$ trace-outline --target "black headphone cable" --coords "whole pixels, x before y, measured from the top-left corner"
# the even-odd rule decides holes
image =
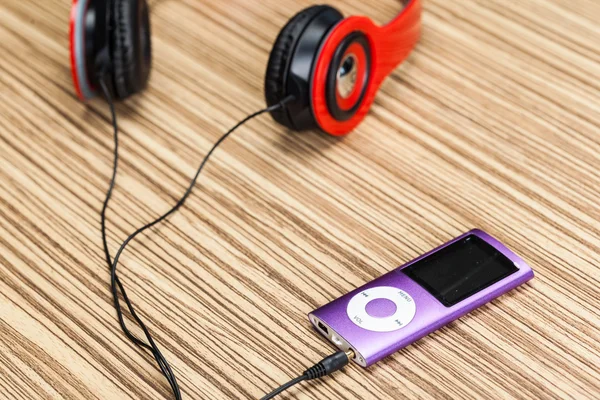
[[[234,132],[240,127],[257,116],[283,108],[287,104],[295,99],[291,96],[286,98],[277,104],[254,113],[246,117],[227,132],[216,142],[203,159],[188,187],[177,203],[168,211],[153,221],[136,230],[125,239],[112,260],[108,247],[106,231],[106,213],[115,185],[118,168],[119,154],[119,132],[114,101],[106,83],[104,74],[100,74],[99,83],[104,97],[109,105],[111,114],[114,134],[114,154],[112,175],[102,209],[101,216],[101,227],[103,244],[106,261],[110,269],[111,275],[111,291],[120,326],[127,337],[137,346],[150,351],[156,361],[158,366],[168,382],[171,388],[176,400],[182,400],[181,392],[174,373],[166,359],[159,349],[147,327],[137,314],[117,273],[117,268],[120,257],[128,244],[139,234],[161,222],[182,207],[192,191],[201,172],[215,150]],[[144,342],[133,334],[126,325],[119,297],[120,292],[131,315],[137,324],[143,331],[148,343]]]
[[[260,399],[261,400],[270,400],[297,384],[306,381],[319,379],[332,374],[340,370],[348,364],[350,360],[354,358],[356,354],[351,350],[345,351],[339,351],[325,358],[307,370],[300,376],[282,385]]]
[[[106,228],[106,214],[115,185],[118,168],[119,154],[119,132],[114,102],[103,75],[99,81],[102,93],[109,105],[114,133],[114,145],[113,168],[110,182],[101,212],[101,231],[105,258],[111,273],[111,289],[115,308],[121,329],[124,333],[136,346],[148,350],[154,357],[160,370],[169,384],[176,400],[182,400],[181,390],[174,373],[166,359],[159,349],[146,325],[137,314],[135,308],[129,299],[126,291],[117,274],[117,268],[119,259],[128,244],[139,234],[161,222],[182,207],[192,191],[202,170],[214,152],[230,135],[247,122],[265,113],[278,110],[295,99],[291,96],[286,98],[277,104],[254,113],[246,117],[227,132],[216,142],[203,159],[188,187],[177,203],[168,211],[153,221],[136,230],[124,240],[113,259],[110,254],[107,241]],[[331,374],[343,368],[354,356],[352,351],[345,352],[338,351],[308,369],[300,376],[281,386],[265,396],[260,400],[270,400],[298,383],[309,380],[318,379]],[[143,331],[148,343],[135,336],[127,327],[120,302],[119,293],[121,294],[131,315],[137,324]]]

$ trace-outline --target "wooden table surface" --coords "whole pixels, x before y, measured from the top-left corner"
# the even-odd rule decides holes
[[[424,0],[424,38],[413,56],[386,81],[368,118],[352,135],[339,140],[318,132],[289,133],[264,116],[240,130],[216,153],[182,212],[134,242],[123,256],[119,274],[179,379],[185,399],[255,399],[333,351],[331,346],[311,329],[305,314],[473,227],[485,229],[523,257],[536,271],[536,279],[366,370],[353,366],[321,383],[301,385],[289,392],[286,399],[429,399],[484,398],[573,399],[600,398],[600,128],[600,3],[595,0]],[[172,399],[168,387],[149,355],[134,348],[118,328],[101,244],[99,214],[111,171],[112,139],[109,110],[101,100],[83,104],[75,97],[68,64],[68,0],[1,0],[0,17],[0,399]],[[263,108],[263,76],[272,41],[288,19],[312,0],[165,0],[151,2],[155,62],[149,90],[118,106],[122,131],[122,164],[109,217],[110,246],[113,252],[127,234],[169,208],[180,196],[204,154],[223,132],[248,113]],[[346,15],[362,13],[384,23],[399,8],[396,0],[333,1]]]

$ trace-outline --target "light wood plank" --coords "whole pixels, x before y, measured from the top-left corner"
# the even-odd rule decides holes
[[[593,0],[464,0],[459,2],[425,1],[423,40],[413,56],[386,81],[367,120],[352,135],[338,140],[317,132],[288,133],[265,116],[243,128],[217,152],[183,211],[135,242],[125,253],[119,274],[174,369],[187,399],[256,399],[333,350],[309,328],[306,313],[472,227],[481,227],[505,242],[533,266],[537,279],[366,370],[350,367],[330,380],[293,389],[288,399],[418,399],[425,398],[588,399],[600,397],[600,201],[600,82],[600,5]],[[100,100],[81,105],[72,91],[68,56],[68,1],[4,0],[0,5],[0,369],[0,391],[6,399],[171,399],[169,389],[149,356],[133,348],[119,330],[112,306],[99,231],[99,214],[110,173],[112,141],[108,108]],[[155,62],[149,90],[118,106],[122,131],[122,162],[109,220],[111,250],[134,229],[169,207],[180,195],[205,152],[222,132],[248,113],[263,107],[263,76],[270,48],[279,30],[294,13],[315,2],[306,0],[257,1],[157,0],[151,1]],[[383,24],[398,8],[397,0],[366,2],[339,0],[331,2],[347,15],[363,13]]]

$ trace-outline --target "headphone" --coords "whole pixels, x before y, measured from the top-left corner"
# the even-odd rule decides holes
[[[326,5],[312,6],[296,14],[285,26],[277,37],[269,58],[265,80],[265,98],[269,107],[290,98],[285,107],[270,112],[274,120],[293,131],[299,131],[318,128],[332,135],[340,136],[351,132],[365,118],[384,79],[407,58],[419,40],[421,31],[421,0],[404,0],[404,9],[386,26],[379,26],[363,15],[344,18],[338,10]],[[72,74],[76,92],[83,101],[95,97],[100,79],[106,79],[112,97],[121,101],[147,87],[152,63],[151,36],[149,9],[146,0],[73,0],[70,22],[70,47]]]
[[[73,0],[70,22],[70,49],[73,80],[76,92],[82,100],[91,99],[100,90],[109,104],[112,116],[115,143],[112,176],[101,214],[102,236],[106,260],[111,270],[111,288],[115,307],[122,330],[134,344],[151,352],[177,400],[182,398],[175,375],[143,322],[136,313],[117,274],[119,256],[130,241],[140,233],[159,223],[183,206],[204,166],[217,147],[241,125],[263,113],[270,112],[275,121],[294,131],[318,128],[332,135],[345,135],[354,129],[365,117],[383,80],[409,55],[420,37],[421,23],[421,0],[405,0],[405,6],[401,13],[387,25],[380,27],[365,17],[352,17],[344,19],[340,12],[329,6],[314,6],[301,11],[288,22],[277,38],[269,58],[265,80],[265,93],[267,108],[250,115],[241,121],[219,139],[203,159],[185,193],[169,211],[138,229],[124,240],[113,259],[108,248],[106,233],[106,213],[115,183],[118,166],[118,124],[113,100],[123,100],[141,91],[147,86],[152,64],[151,34],[149,12],[146,0]],[[270,399],[300,381],[319,378],[337,371],[349,362],[350,356],[344,352],[338,352],[305,371],[303,375],[275,390],[262,399]],[[139,339],[128,328],[124,320],[119,292],[139,328],[144,332],[147,342]]]

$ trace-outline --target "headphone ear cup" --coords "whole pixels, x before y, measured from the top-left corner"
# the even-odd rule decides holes
[[[111,44],[111,55],[114,91],[117,98],[122,100],[144,89],[148,81],[151,68],[151,32],[148,6],[146,0],[113,0],[112,18],[113,28],[110,36]]]
[[[85,23],[88,9],[92,5],[90,0],[73,0],[70,18],[70,46],[71,66],[73,82],[76,92],[79,98],[84,101],[94,97],[95,93],[92,82],[94,73],[88,67],[88,53],[87,51],[90,46],[86,46],[86,25]]]
[[[270,106],[276,105],[289,95],[295,93],[289,93],[287,86],[287,79],[289,72],[291,62],[299,39],[313,19],[322,12],[328,10],[333,10],[328,6],[312,6],[296,14],[282,29],[275,42],[269,58],[265,79],[265,96],[267,105]],[[290,129],[296,129],[286,109],[280,109],[270,113],[276,121]]]

